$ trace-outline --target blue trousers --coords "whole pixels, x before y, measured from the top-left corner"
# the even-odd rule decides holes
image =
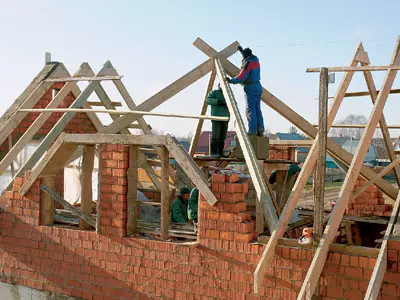
[[[245,89],[246,107],[246,115],[248,122],[248,134],[264,133],[264,123],[262,114],[261,109],[261,102],[262,88],[260,83],[250,84],[245,86],[244,91]]]

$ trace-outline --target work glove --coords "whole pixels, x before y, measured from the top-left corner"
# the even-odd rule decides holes
[[[242,52],[243,50],[243,48],[239,45],[237,48],[238,51]]]
[[[229,77],[225,77],[225,80],[229,83],[231,83],[231,79]]]

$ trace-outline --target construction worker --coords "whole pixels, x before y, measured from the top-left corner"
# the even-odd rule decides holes
[[[219,158],[223,156],[224,145],[227,133],[228,127],[228,121],[220,121],[212,120],[212,129],[210,153],[212,158]],[[219,84],[218,89],[212,91],[208,94],[206,99],[206,103],[211,106],[211,116],[226,117],[230,116],[222,90]]]
[[[287,171],[287,176],[288,180],[293,176],[297,175],[300,173],[301,169],[297,164],[290,164]],[[276,171],[272,172],[269,178],[269,183],[271,184],[275,184],[276,180]]]
[[[199,192],[197,188],[193,188],[190,194],[190,196],[188,202],[188,210],[187,210],[189,222],[194,223],[192,224],[196,226],[196,225],[198,221],[198,200]]]
[[[236,84],[242,83],[244,86],[246,101],[246,115],[248,122],[248,134],[263,136],[264,130],[264,124],[261,109],[261,103],[262,87],[260,83],[260,65],[259,60],[256,56],[252,54],[252,50],[248,48],[243,49],[240,45],[238,49],[241,53],[243,58],[242,61],[242,66],[239,74],[235,77],[231,79],[226,77],[227,83]]]
[[[172,202],[171,209],[171,215],[170,220],[171,222],[180,223],[187,223],[188,221],[188,213],[187,209],[188,205],[188,201],[190,194],[190,190],[186,187],[182,187],[180,190],[178,197]]]

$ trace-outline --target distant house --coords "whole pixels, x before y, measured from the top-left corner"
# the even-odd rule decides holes
[[[307,139],[303,136],[297,133],[282,133],[278,132],[275,136],[277,140],[285,141],[290,140],[305,140]],[[305,147],[297,147],[295,150],[295,160],[298,162],[304,162],[309,152],[309,148]]]
[[[352,154],[353,155],[355,154],[358,148],[359,144],[360,141],[349,138],[337,138],[333,137],[332,139],[348,152]],[[375,147],[372,145],[370,145],[364,160],[364,163],[371,164],[369,165],[373,165],[375,164],[377,159]],[[327,168],[337,168],[337,167],[333,160],[330,156],[327,156]]]
[[[199,154],[207,155],[209,154],[210,142],[212,132],[210,131],[202,131],[200,135],[197,147],[195,152]],[[224,148],[226,149],[231,147],[234,146],[234,137],[236,136],[236,132],[234,131],[228,131],[227,136],[225,140],[225,144]]]

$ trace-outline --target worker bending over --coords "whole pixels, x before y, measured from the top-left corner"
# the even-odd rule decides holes
[[[198,214],[198,199],[199,193],[198,189],[194,188],[193,188],[190,194],[190,196],[188,202],[188,206],[187,210],[189,222],[194,226],[195,232],[197,232]]]
[[[248,134],[263,136],[264,130],[264,124],[261,109],[261,103],[262,87],[260,83],[260,64],[258,58],[252,54],[252,50],[248,48],[243,49],[240,45],[238,49],[241,53],[243,57],[240,73],[235,77],[231,79],[226,77],[227,82],[234,84],[242,83],[244,86],[246,101],[246,115],[248,122]]]
[[[210,153],[213,158],[219,158],[223,156],[224,145],[227,134],[228,126],[229,121],[222,121],[212,120],[212,129]],[[218,89],[212,91],[208,94],[206,99],[206,103],[211,106],[211,116],[224,117],[228,117],[230,116],[222,90],[219,84]]]

